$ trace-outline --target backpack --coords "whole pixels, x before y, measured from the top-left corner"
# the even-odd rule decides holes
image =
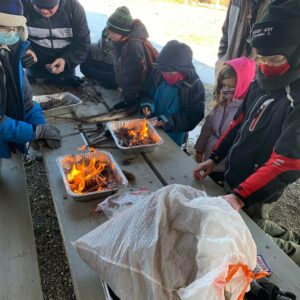
[[[148,64],[150,67],[150,69],[152,65],[156,63],[157,58],[159,54],[159,53],[152,44],[151,42],[146,39],[134,38],[129,40],[132,41],[138,41],[142,42],[143,46],[145,50],[146,57]]]

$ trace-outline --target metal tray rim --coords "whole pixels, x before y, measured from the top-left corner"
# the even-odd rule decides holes
[[[77,199],[91,197],[98,195],[100,196],[98,197],[105,195],[106,193],[110,193],[116,191],[120,188],[122,187],[126,187],[128,185],[128,181],[124,174],[112,155],[112,154],[106,151],[96,151],[102,153],[108,156],[110,160],[114,163],[117,170],[122,179],[122,184],[119,186],[112,189],[103,189],[102,191],[98,191],[87,193],[83,195],[81,194],[77,194],[71,191],[69,184],[67,180],[66,175],[60,162],[60,161],[66,157],[70,156],[71,155],[62,155],[56,158],[56,161],[63,179],[64,184],[67,192],[70,197]],[[73,156],[90,153],[91,152],[86,152],[84,153],[80,153],[72,154],[71,156]]]
[[[153,148],[159,145],[161,145],[163,144],[163,140],[154,127],[151,123],[147,121],[148,126],[149,126],[154,133],[155,135],[159,137],[159,142],[158,142],[154,144],[145,145],[141,145],[130,147],[125,147],[119,144],[119,140],[115,134],[113,128],[112,130],[112,125],[117,122],[122,122],[127,123],[125,122],[139,121],[143,119],[129,119],[131,120],[112,121],[107,123],[106,125],[110,132],[118,148],[124,150],[130,151],[131,150],[145,149],[149,148]]]
[[[73,104],[60,106],[61,107],[52,108],[47,110],[43,110],[43,113],[46,114],[51,113],[56,111],[61,110],[65,108],[69,108],[82,104],[83,102],[81,99],[72,93],[70,92],[64,92],[60,93],[49,94],[41,95],[34,95],[32,100],[38,103],[47,102],[45,101],[38,101],[34,100],[43,97],[47,97],[47,96],[51,97],[51,96],[53,97],[57,95],[71,95],[71,97],[75,98],[78,102]]]

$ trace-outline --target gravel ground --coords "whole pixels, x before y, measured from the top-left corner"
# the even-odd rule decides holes
[[[27,182],[33,222],[34,232],[36,241],[38,258],[41,277],[41,282],[44,295],[44,299],[51,300],[69,300],[76,299],[74,293],[69,269],[66,258],[59,227],[48,183],[46,172],[42,161],[34,161],[25,168],[27,177]]]

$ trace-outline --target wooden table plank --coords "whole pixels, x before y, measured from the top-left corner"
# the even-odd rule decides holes
[[[216,196],[222,194],[222,189],[217,185],[209,178],[207,178],[201,183],[193,179],[192,172],[196,165],[195,161],[179,148],[168,136],[163,130],[159,130],[159,134],[163,137],[164,142],[162,145],[157,147],[154,151],[149,153],[145,153],[144,156],[147,161],[151,166],[155,172],[158,177],[162,179],[165,185],[170,184],[179,183],[184,185],[188,185],[198,189],[203,190],[210,196]]]
[[[39,299],[43,299],[36,249],[29,203],[26,184],[26,179],[21,155],[14,154],[10,160],[0,159],[0,300],[11,300],[22,299],[26,300]]]
[[[189,157],[168,137],[166,133],[161,130],[159,132],[164,140],[164,144],[160,146],[153,152],[144,154],[145,157],[155,172],[159,177],[164,179],[164,184],[172,184],[176,183],[188,185],[206,191],[209,196],[216,196],[224,194],[223,190],[209,178],[206,179],[200,184],[196,181],[193,178],[192,172],[197,163]],[[273,271],[273,275],[271,276],[271,280],[282,289],[293,292],[300,297],[300,269],[265,233],[260,227],[256,224],[241,210],[241,214],[249,229],[256,243],[258,254],[262,254],[270,265]]]
[[[69,263],[76,295],[78,300],[82,299],[86,300],[95,299],[105,299],[101,285],[100,280],[92,270],[90,270],[77,254],[71,244],[71,242],[76,240],[99,225],[106,221],[106,219],[103,214],[99,215],[93,212],[99,200],[84,202],[75,201],[68,197],[66,192],[58,166],[56,163],[56,158],[61,155],[81,153],[76,149],[84,144],[82,139],[79,135],[69,136],[65,136],[73,129],[73,124],[63,123],[57,119],[54,123],[60,129],[63,136],[62,148],[52,151],[43,148],[43,155],[45,166],[47,171],[50,188],[54,202],[65,247]],[[133,173],[136,177],[136,186],[147,187],[154,191],[161,187],[162,185],[145,161],[141,155],[124,155],[117,149],[108,149],[112,154],[121,168]]]

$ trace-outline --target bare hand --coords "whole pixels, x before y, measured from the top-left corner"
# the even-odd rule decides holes
[[[149,116],[151,112],[149,107],[148,106],[144,106],[146,107],[143,107],[142,111],[144,116],[147,117]]]
[[[197,149],[195,155],[195,160],[199,163],[201,163],[203,160],[203,153],[197,152]]]
[[[224,200],[229,203],[232,207],[234,209],[237,211],[238,211],[245,205],[243,201],[235,195],[234,194],[231,194],[223,196]]]
[[[162,127],[164,126],[164,122],[161,120],[160,120],[156,123],[155,127],[163,128]]]
[[[214,169],[216,165],[214,161],[211,159],[209,159],[204,162],[199,164],[193,171],[194,178],[197,180],[202,180],[210,174]]]
[[[52,68],[52,69],[51,73],[57,75],[63,72],[64,72],[65,66],[65,60],[62,58],[57,58],[53,63],[49,64],[49,67]]]
[[[25,52],[25,55],[31,55],[34,61],[34,62],[38,62],[37,56],[36,56],[35,52],[29,49]]]

